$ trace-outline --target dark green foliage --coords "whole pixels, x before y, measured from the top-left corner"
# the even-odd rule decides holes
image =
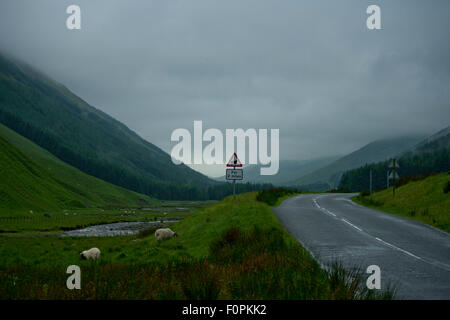
[[[370,192],[367,190],[365,190],[361,192],[360,195],[361,197],[370,196]]]
[[[446,195],[450,190],[450,182],[449,180],[443,189],[443,191]]]
[[[401,179],[397,182],[402,185],[410,181],[414,181],[422,179],[430,175],[450,170],[450,149],[442,150],[399,158],[398,162],[400,167],[396,170]],[[389,161],[385,161],[368,165],[352,170],[348,171],[343,174],[339,185],[339,189],[344,189],[352,191],[369,190],[370,177],[370,170],[372,170],[373,191],[387,188],[387,174]],[[389,184],[392,185],[392,179]]]
[[[259,201],[264,202],[269,205],[271,206],[275,205],[279,198],[292,194],[297,193],[299,191],[282,188],[271,188],[273,189],[264,190],[259,192],[256,198]]]

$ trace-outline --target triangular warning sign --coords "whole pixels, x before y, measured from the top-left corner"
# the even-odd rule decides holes
[[[242,164],[237,156],[237,155],[235,152],[231,157],[227,164],[225,165],[228,167],[242,167]]]

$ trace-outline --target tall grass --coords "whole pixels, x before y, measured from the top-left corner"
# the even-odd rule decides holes
[[[235,227],[229,229],[216,241],[210,245],[209,254],[206,258],[181,258],[167,264],[152,263],[131,265],[103,262],[93,262],[82,267],[81,290],[67,290],[66,285],[67,274],[62,270],[49,267],[37,268],[30,266],[16,266],[0,269],[0,299],[199,299],[203,300],[208,299],[389,299],[393,297],[393,291],[389,290],[380,292],[364,289],[362,276],[358,272],[345,270],[338,264],[331,266],[328,271],[322,270],[316,261],[300,247],[286,242],[281,231],[275,228],[264,229],[256,228],[249,232],[244,232]]]
[[[419,176],[405,177],[401,185],[396,189],[395,196],[393,195],[392,188],[374,193],[369,196],[358,195],[352,199],[363,205],[390,213],[399,215],[426,223],[450,233],[450,217],[449,213],[450,203],[450,197],[445,191],[449,183],[449,173],[442,173],[440,174],[433,174],[425,176]]]

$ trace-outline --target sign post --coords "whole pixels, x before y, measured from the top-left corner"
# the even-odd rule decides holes
[[[389,174],[389,178],[393,179],[393,195],[395,198],[395,180],[398,179],[399,179],[399,177],[396,171],[396,169],[400,168],[399,167],[398,162],[395,158],[391,160],[388,167],[393,169],[390,175]]]
[[[226,165],[228,167],[233,167],[233,169],[227,169],[226,172],[226,180],[233,180],[233,200],[235,200],[235,181],[238,180],[242,180],[243,178],[243,170],[241,169],[236,169],[236,167],[242,167],[242,164],[236,154],[234,152],[230,159]]]

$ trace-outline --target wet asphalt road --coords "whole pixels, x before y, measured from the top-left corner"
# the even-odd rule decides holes
[[[348,268],[359,266],[365,270],[369,265],[378,265],[381,270],[381,289],[385,288],[388,283],[395,284],[398,289],[396,299],[450,299],[450,234],[419,222],[360,206],[349,199],[355,194],[309,194],[294,197],[286,200],[278,207],[274,211],[280,222],[321,264],[326,265],[334,260],[339,260]]]

